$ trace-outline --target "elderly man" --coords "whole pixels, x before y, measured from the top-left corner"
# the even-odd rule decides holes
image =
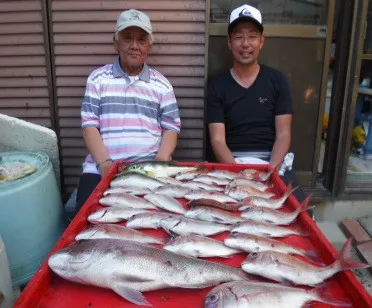
[[[82,206],[100,180],[106,175],[114,160],[126,160],[131,161],[148,160],[169,161],[176,146],[180,125],[179,112],[174,92],[171,84],[162,74],[148,66],[145,62],[149,55],[153,41],[152,28],[149,17],[141,11],[131,9],[121,13],[117,21],[114,37],[114,47],[118,54],[117,60],[112,64],[106,65],[92,72],[87,79],[86,91],[81,110],[83,136],[89,152],[83,165],[83,174],[80,180],[77,195],[77,210]]]
[[[275,168],[281,165],[289,150],[291,141],[291,126],[293,110],[289,84],[285,76],[279,71],[259,63],[258,58],[264,43],[262,17],[260,11],[249,5],[242,5],[231,12],[228,30],[228,46],[231,51],[234,60],[232,69],[211,83],[208,91],[207,102],[207,118],[212,149],[218,161],[225,163],[268,163]],[[282,180],[286,182],[292,181],[296,182],[294,172],[288,171]],[[297,198],[302,201],[305,197],[302,191],[297,190]]]

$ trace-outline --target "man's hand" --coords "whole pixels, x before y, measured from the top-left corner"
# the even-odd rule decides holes
[[[223,123],[213,123],[209,124],[209,130],[212,148],[218,162],[223,163],[232,163],[232,164],[236,163],[235,159],[232,153],[228,147],[226,143],[225,134],[225,124]]]
[[[113,163],[114,162],[108,161],[104,161],[106,162],[101,163],[99,167],[99,170],[101,177],[102,180],[108,173]]]

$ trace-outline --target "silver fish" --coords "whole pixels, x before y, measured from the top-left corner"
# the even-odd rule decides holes
[[[198,171],[194,171],[190,172],[180,173],[175,176],[175,179],[181,181],[187,180],[191,180],[201,175],[200,174]]]
[[[131,217],[136,214],[150,212],[150,211],[143,209],[124,208],[106,207],[107,208],[100,209],[92,213],[87,217],[88,221],[94,224],[109,223],[115,223],[125,221],[129,219]]]
[[[243,177],[249,178],[254,180],[257,181],[265,182],[269,180],[272,175],[275,171],[275,168],[274,168],[270,171],[266,172],[253,169],[245,169],[240,172]]]
[[[161,224],[160,223],[162,219],[169,218],[182,218],[183,216],[175,214],[162,212],[151,212],[149,213],[141,213],[133,216],[127,221],[126,225],[128,228],[135,229],[157,229],[161,228]]]
[[[332,297],[331,286],[322,286],[309,290],[285,286],[275,283],[269,283],[253,281],[240,281],[238,282],[228,282],[220,285],[210,290],[205,299],[204,308],[241,308],[245,307],[256,308],[300,308],[305,307],[307,302],[316,301],[331,305],[342,306],[352,306],[349,302],[337,300]]]
[[[182,198],[191,190],[187,188],[179,185],[166,185],[160,187],[153,191],[155,192],[153,193],[165,195],[175,198]]]
[[[172,197],[166,196],[167,195],[155,194],[149,194],[144,196],[144,199],[150,202],[159,208],[167,211],[179,214],[183,214],[187,212],[186,211],[182,204]]]
[[[203,176],[199,176],[192,180],[195,181],[203,183],[210,185],[220,185],[222,186],[230,184],[230,180],[229,179],[221,178],[216,177],[207,175],[201,175]]]
[[[182,186],[190,189],[191,190],[198,190],[200,189],[208,191],[216,192],[220,192],[224,190],[222,187],[214,186],[216,185],[211,185],[195,181],[191,181],[189,182],[184,182],[182,185]]]
[[[313,265],[298,258],[285,254],[279,252],[269,251],[257,253],[257,252],[249,254],[245,261],[242,264],[242,269],[248,273],[262,276],[279,282],[283,282],[298,285],[303,285],[314,286],[321,283],[338,272],[345,270],[370,267],[369,265],[355,261],[350,258],[351,252],[351,246],[352,238],[350,238],[344,246],[338,258],[335,262],[328,266],[321,267]]]
[[[240,269],[198,259],[179,255],[166,250],[131,241],[110,239],[78,241],[63,249],[52,254],[48,260],[48,264],[52,271],[64,279],[74,282],[110,289],[129,301],[139,305],[151,305],[144,297],[141,292],[170,288],[204,288],[229,281],[248,279],[247,275]]]
[[[241,252],[241,251],[227,247],[221,242],[204,236],[196,235],[184,235],[172,239],[163,246],[164,249],[174,252],[178,254],[194,257],[229,257],[233,255]]]
[[[163,229],[168,233],[172,235],[181,235],[196,234],[205,236],[209,236],[218,234],[227,231],[229,231],[230,227],[226,225],[213,223],[198,220],[190,219],[185,217],[177,218],[174,217],[162,219],[160,223]]]
[[[164,183],[154,178],[142,173],[136,172],[125,172],[114,177],[114,179],[110,182],[110,186],[113,187],[128,186],[132,186],[140,188],[146,188],[152,190],[164,185],[166,185]]]
[[[238,186],[234,186],[232,185],[228,187],[226,187],[225,192],[226,193],[231,197],[238,200],[242,200],[251,196],[256,196],[264,198],[269,199],[274,196],[275,196],[275,193],[267,192],[263,192],[256,189],[250,186],[242,185]]]
[[[174,178],[170,177],[158,177],[157,179],[162,182],[166,184],[175,186],[176,185],[181,186],[182,184],[182,182]]]
[[[286,228],[271,224],[257,222],[250,220],[248,221],[242,222],[235,224],[231,230],[231,232],[236,232],[248,234],[265,237],[285,237],[291,235],[307,236],[309,234],[297,228]]]
[[[115,239],[130,240],[143,243],[154,244],[164,244],[165,240],[166,239],[150,236],[143,233],[120,225],[112,224],[103,224],[101,225],[94,225],[84,230],[75,236],[75,240],[92,239]]]
[[[199,170],[200,166],[185,166],[177,164],[171,162],[153,161],[144,161],[142,162],[135,162],[127,166],[124,170],[124,172],[131,172],[131,171],[144,173],[145,174],[156,177],[171,177],[181,172],[186,172]]]
[[[286,191],[281,198],[275,199],[269,199],[261,197],[253,196],[243,199],[240,203],[242,206],[238,210],[243,211],[252,206],[262,207],[266,207],[274,209],[278,209],[281,208],[286,200],[298,187],[293,188],[291,182],[287,187]]]
[[[221,209],[232,212],[238,211],[240,205],[236,203],[222,203],[215,200],[209,199],[196,199],[188,202],[187,204],[190,208],[196,206],[206,206],[213,207]]]
[[[241,177],[241,175],[239,172],[235,172],[227,170],[225,170],[215,169],[207,173],[209,174],[207,175],[219,178],[232,180],[238,177]]]
[[[157,207],[142,198],[137,197],[133,195],[127,194],[114,194],[101,198],[99,201],[100,204],[107,206],[117,207],[124,208],[131,208],[152,209],[157,209]]]
[[[271,184],[265,184],[261,182],[248,179],[244,178],[236,178],[230,183],[233,185],[239,186],[242,185],[250,186],[262,192],[266,191],[268,189],[273,188],[273,185]]]
[[[300,213],[307,210],[313,208],[308,205],[311,196],[308,196],[303,202],[300,207],[298,207],[295,211],[287,213],[272,209],[263,207],[253,207],[249,208],[240,215],[244,218],[259,222],[265,222],[277,225],[287,225],[292,223],[297,217]]]
[[[151,193],[152,192],[150,189],[146,188],[142,188],[130,186],[121,186],[117,187],[112,187],[103,192],[103,196],[105,196],[111,194],[121,194],[123,193],[135,195],[139,196]]]
[[[319,254],[311,250],[307,250],[303,249],[275,240],[267,238],[257,236],[253,235],[245,234],[234,231],[223,241],[225,245],[232,248],[241,250],[249,253],[256,252],[271,251],[275,251],[287,254],[293,254],[302,256],[313,260],[317,258]]]
[[[187,199],[188,200],[205,199],[209,199],[217,201],[223,203],[238,203],[238,201],[222,193],[218,192],[208,192],[204,190],[192,190],[183,197]]]
[[[235,215],[227,211],[220,209],[204,206],[194,206],[189,210],[185,213],[185,217],[193,219],[201,220],[211,222],[225,224],[236,224],[234,223],[245,221],[245,219],[237,215]]]

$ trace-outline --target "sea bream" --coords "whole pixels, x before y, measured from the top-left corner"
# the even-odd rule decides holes
[[[220,192],[224,191],[224,188],[214,185],[207,184],[195,181],[188,181],[190,182],[185,182],[181,185],[191,190],[200,190],[198,189],[214,192]]]
[[[219,234],[226,231],[230,231],[230,226],[227,225],[208,222],[192,219],[184,217],[174,217],[170,218],[161,219],[160,224],[165,231],[171,235],[181,235],[196,234],[205,236],[209,236]]]
[[[186,213],[186,209],[183,207],[181,203],[172,197],[166,196],[167,195],[155,194],[149,194],[144,196],[144,199],[150,202],[159,208],[170,212],[178,214],[182,214]]]
[[[125,172],[115,176],[110,183],[110,187],[131,186],[141,188],[146,188],[152,190],[153,190],[166,184],[152,177],[142,173],[138,172]]]
[[[275,193],[269,192],[263,192],[252,187],[251,186],[243,185],[236,186],[236,185],[225,186],[225,193],[232,198],[236,199],[237,200],[242,200],[251,196],[260,197],[264,198],[269,199],[275,196]]]
[[[151,305],[145,298],[142,293],[143,292],[167,288],[204,288],[225,282],[237,280],[247,280],[249,276],[240,269],[198,259],[179,255],[172,252],[132,241],[108,239],[78,241],[63,249],[52,254],[48,260],[48,264],[52,271],[68,281],[110,289],[129,301],[139,305]]]
[[[162,219],[169,218],[184,218],[182,217],[184,216],[175,214],[163,212],[152,212],[148,213],[142,213],[135,215],[134,215],[127,221],[126,225],[128,228],[135,229],[157,229],[161,228],[161,224],[160,223]]]
[[[105,207],[107,208],[100,209],[90,214],[87,219],[90,222],[94,224],[111,223],[115,223],[125,221],[129,219],[131,217],[136,214],[149,212],[151,212],[145,209],[123,208],[109,207]]]
[[[286,191],[283,195],[283,196],[277,199],[269,199],[261,197],[255,196],[248,197],[240,201],[241,206],[238,210],[243,211],[253,206],[260,207],[265,207],[275,209],[279,209],[284,206],[283,205],[286,200],[298,187],[293,188],[291,182],[287,187]]]
[[[262,192],[263,192],[274,187],[273,186],[272,184],[266,184],[261,182],[248,179],[244,178],[235,178],[231,183],[232,186],[236,185],[237,186],[243,185],[244,186],[250,186]]]
[[[248,273],[261,276],[275,281],[297,285],[303,285],[314,286],[321,283],[325,280],[331,277],[338,272],[345,270],[363,268],[369,267],[370,265],[358,262],[350,258],[351,254],[351,247],[352,237],[345,244],[341,251],[339,256],[335,262],[328,266],[321,267],[313,265],[294,256],[273,251],[255,252],[248,255],[246,259],[242,264],[242,269]]]
[[[213,207],[221,209],[232,212],[238,211],[240,204],[234,203],[223,203],[215,200],[209,199],[196,199],[188,202],[187,204],[190,208],[194,206],[206,206]]]
[[[291,235],[308,236],[308,233],[304,231],[299,228],[291,227],[293,228],[283,227],[267,223],[256,222],[251,220],[240,222],[232,226],[231,232],[236,232],[254,235],[264,237],[285,237]]]
[[[157,207],[151,203],[142,198],[133,195],[127,194],[112,194],[104,197],[99,200],[99,203],[106,206],[125,208],[157,209]]]
[[[112,194],[120,194],[124,193],[139,196],[151,193],[152,192],[151,190],[147,188],[143,188],[131,186],[120,186],[118,187],[114,187],[108,188],[105,192],[104,190],[103,196],[109,195]]]
[[[181,172],[186,172],[199,170],[200,166],[185,166],[177,164],[171,162],[153,161],[144,161],[142,162],[136,162],[129,165],[125,167],[124,172],[131,172],[131,171],[144,173],[145,174],[156,177],[171,177]]]
[[[278,225],[287,225],[292,223],[297,217],[300,213],[309,209],[313,208],[313,206],[308,206],[309,201],[312,195],[309,195],[303,202],[300,207],[298,207],[295,211],[287,213],[272,209],[263,207],[253,207],[249,208],[240,214],[243,218],[259,222],[264,222],[273,224]]]
[[[316,252],[311,250],[307,250],[300,248],[275,240],[254,235],[246,234],[234,231],[224,240],[224,244],[229,247],[240,250],[250,253],[255,252],[271,251],[275,251],[287,254],[293,254],[302,256],[313,260],[320,255]]]
[[[301,308],[305,307],[307,303],[314,301],[321,302],[329,305],[342,306],[351,306],[351,303],[341,300],[336,300],[332,294],[330,285],[322,286],[308,290],[286,286],[275,283],[270,283],[254,281],[238,281],[234,282],[228,282],[215,287],[205,296],[204,308],[279,308]]]
[[[192,180],[194,181],[204,183],[210,185],[215,185],[224,186],[230,184],[230,179],[220,178],[208,175],[201,175]]]
[[[130,240],[143,243],[152,244],[163,244],[166,240],[163,238],[154,237],[132,229],[120,225],[112,224],[102,224],[100,225],[94,225],[84,230],[76,235],[75,240],[90,239],[119,239]]]
[[[241,251],[228,247],[221,242],[204,236],[196,235],[186,235],[173,238],[164,245],[162,248],[176,253],[193,257],[221,257],[226,258],[238,253],[241,253]]]
[[[245,219],[241,217],[230,212],[224,210],[211,207],[203,206],[194,206],[183,215],[188,218],[211,222],[225,224],[236,224],[234,223],[245,221]]]
[[[222,193],[218,192],[210,192],[203,190],[192,190],[183,197],[187,199],[188,200],[205,199],[209,199],[217,201],[223,203],[238,203],[238,201]]]
[[[166,186],[162,186],[154,190],[153,193],[157,194],[166,195],[175,198],[182,198],[191,190],[188,188],[184,187],[180,185],[164,185]]]

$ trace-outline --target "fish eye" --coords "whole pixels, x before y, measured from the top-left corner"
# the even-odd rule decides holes
[[[211,303],[214,303],[218,301],[218,296],[217,294],[213,294],[209,296],[208,296],[206,300]]]
[[[239,232],[235,231],[233,231],[232,233],[231,231],[231,236],[235,237],[238,236]]]
[[[253,260],[257,259],[257,258],[259,254],[260,253],[255,252],[254,253],[250,253],[247,258],[249,260]]]

